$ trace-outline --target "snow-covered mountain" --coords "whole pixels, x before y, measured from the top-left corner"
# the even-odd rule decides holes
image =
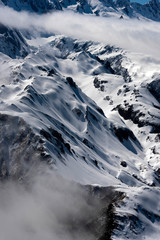
[[[83,1],[75,0],[60,0],[62,1],[54,0],[25,0],[27,1],[21,0],[1,0],[3,4],[12,8],[18,11],[24,10],[42,13],[44,13],[55,10],[73,10],[76,12],[87,14],[91,14],[99,16],[103,16],[107,17],[112,16],[123,17],[140,18],[144,18],[151,19],[156,21],[160,21],[160,4],[159,0],[151,0],[147,3],[143,5],[139,3],[134,2],[130,2],[130,0],[115,0],[117,1],[109,0],[102,1],[100,0],[81,0]]]
[[[94,173],[98,171],[100,178],[97,183],[103,184],[111,178],[119,176],[119,167],[127,160],[128,156],[122,158],[121,152],[128,152],[128,154],[139,155],[138,160],[142,154],[142,147],[132,132],[121,122],[120,124],[109,121],[105,116],[102,109],[100,108],[79,89],[72,77],[72,73],[69,74],[69,67],[70,62],[74,63],[69,56],[75,54],[75,61],[77,61],[82,69],[79,69],[79,73],[86,72],[87,76],[91,70],[93,90],[96,73],[101,71],[101,74],[110,74],[109,70],[105,69],[92,55],[90,56],[85,51],[77,50],[89,47],[93,47],[93,43],[83,43],[70,39],[58,37],[54,37],[52,41],[41,47],[37,48],[24,59],[19,60],[18,64],[12,60],[11,66],[8,66],[8,61],[2,54],[1,61],[4,71],[1,72],[1,80],[2,82],[5,74],[5,80],[9,81],[1,86],[1,112],[6,114],[19,116],[28,122],[29,117],[29,123],[33,130],[45,140],[46,157],[52,161],[63,175],[75,177],[75,180],[85,183],[85,178],[89,181],[87,169],[90,169],[90,180],[92,184],[95,178]],[[131,186],[136,180],[133,174],[135,167],[130,162],[131,172]],[[82,168],[84,173],[83,178],[77,174],[76,170]],[[116,148],[112,150],[111,146],[117,144]],[[85,59],[87,66],[82,64]],[[6,67],[9,76],[6,77]],[[106,177],[106,170],[110,177]],[[122,171],[122,178],[125,171]],[[120,81],[124,80],[119,77]]]
[[[149,56],[140,52],[129,51],[118,46],[90,41],[84,41],[61,35],[37,32],[16,29],[0,24],[0,31],[0,150],[1,154],[0,165],[1,179],[5,178],[22,180],[27,182],[31,174],[36,174],[36,170],[42,162],[53,174],[57,173],[64,178],[88,186],[97,194],[99,198],[103,198],[104,191],[103,187],[112,187],[115,191],[107,208],[107,217],[115,209],[114,218],[115,226],[112,219],[105,225],[111,229],[109,236],[104,234],[103,238],[97,237],[96,239],[113,239],[158,239],[159,234],[160,208],[159,204],[160,166],[159,158],[160,152],[160,70],[159,66],[160,60],[158,56]],[[128,0],[86,1],[25,1],[19,0],[11,1],[3,0],[2,3],[19,11],[24,10],[42,13],[54,10],[71,10],[85,14],[109,17],[138,18],[143,21],[160,20],[160,3],[156,0],[152,0],[144,5],[132,3]],[[104,216],[102,212],[96,230],[104,228]]]
[[[135,238],[139,232],[139,239],[149,232],[145,225],[147,220],[152,232],[157,227],[158,215],[158,207],[152,212],[149,203],[146,207],[140,194],[142,190],[145,194],[153,192],[158,198],[159,172],[158,149],[159,149],[158,113],[159,103],[150,93],[156,94],[157,88],[153,91],[153,87],[156,81],[151,78],[146,83],[146,76],[150,70],[145,69],[145,60],[134,59],[134,55],[128,55],[120,49],[90,42],[83,42],[61,36],[55,36],[43,40],[42,47],[34,41],[28,39],[28,46],[32,45],[30,52],[25,58],[12,59],[1,53],[1,82],[3,82],[0,95],[1,99],[1,150],[4,155],[2,173],[16,177],[25,177],[29,170],[37,166],[39,160],[46,162],[62,176],[84,184],[99,184],[105,186],[118,186],[119,191],[124,191],[130,199],[134,198],[129,189],[134,187],[134,196],[138,199],[133,208],[130,201],[124,209],[117,209],[117,218],[120,225],[114,233],[118,236],[123,227],[126,235],[122,235],[122,239],[129,237]],[[140,60],[142,61],[143,75],[138,70]],[[84,94],[79,87],[89,96],[96,101],[98,105]],[[155,224],[150,224],[150,215],[154,218]],[[138,221],[141,225],[137,226],[134,221]],[[131,224],[126,228],[126,221]],[[157,70],[156,64],[152,74]],[[130,208],[130,218],[127,212]],[[8,152],[10,157],[8,162]],[[136,212],[131,212],[134,208]]]
[[[28,53],[29,49],[25,40],[22,35],[18,30],[9,28],[5,26],[2,24],[0,24],[0,52],[1,52],[11,57],[12,58],[16,58],[17,56],[21,57],[25,57]]]
[[[13,8],[18,11],[24,10],[36,12],[44,13],[54,9],[59,10],[61,10],[61,6],[58,0],[51,1],[49,0],[1,0],[3,4],[12,8]]]

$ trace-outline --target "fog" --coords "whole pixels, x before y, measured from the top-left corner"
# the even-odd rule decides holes
[[[52,174],[42,174],[32,178],[27,184],[20,183],[12,181],[2,182],[0,185],[0,238],[4,240],[30,240],[28,239],[37,240],[43,239],[48,240],[74,240],[72,239],[81,240],[94,240],[96,236],[93,236],[91,231],[87,229],[85,225],[92,219],[95,218],[96,207],[97,203],[92,198],[92,202],[89,202],[87,192],[82,189],[79,185],[71,182],[67,182],[52,172]]]
[[[160,23],[151,21],[138,20],[128,19],[107,18],[92,16],[88,16],[75,13],[69,11],[59,12],[55,12],[43,15],[38,15],[25,12],[16,12],[10,8],[0,6],[0,22],[5,25],[19,29],[36,29],[36,31],[41,31],[59,34],[63,34],[71,37],[80,39],[85,40],[90,40],[98,42],[102,42],[106,44],[110,44],[119,47],[132,51],[150,55],[150,56],[159,57],[160,45],[159,46],[160,38]]]

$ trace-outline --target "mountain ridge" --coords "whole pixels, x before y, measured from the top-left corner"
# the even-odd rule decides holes
[[[143,53],[129,51],[116,46],[91,41],[84,41],[62,35],[43,33],[35,34],[32,29],[29,33],[0,25],[0,84],[0,157],[0,183],[14,180],[25,183],[32,181],[32,176],[37,175],[38,167],[42,165],[45,173],[49,172],[52,176],[58,174],[64,179],[65,184],[71,181],[79,183],[85,188],[90,188],[106,201],[103,195],[103,188],[107,191],[106,196],[113,189],[114,194],[109,204],[98,217],[98,221],[95,228],[95,232],[109,226],[109,237],[118,240],[134,239],[138,240],[147,239],[159,239],[160,205],[160,164],[159,160],[160,152],[160,79],[159,56],[149,56]],[[28,1],[11,1],[3,0],[4,4],[13,8],[18,11],[25,10],[42,14],[56,9],[61,10],[67,9],[84,14],[109,17],[114,15],[123,25],[123,18],[135,18],[143,19],[146,24],[152,19],[159,21],[158,1],[154,0],[144,5],[117,0],[114,4],[112,0],[104,1]],[[35,185],[31,192],[43,190],[41,194],[48,197],[39,207],[52,205],[54,189],[49,187],[49,199],[45,187],[45,191]],[[31,221],[27,225],[26,236],[35,235],[34,224],[39,233],[39,222],[36,218],[36,224]],[[49,183],[59,190],[58,180]],[[107,232],[105,228],[103,239],[107,238]],[[13,230],[13,239],[17,240]],[[21,210],[26,208],[21,203]],[[36,206],[39,199],[35,198]],[[50,213],[47,208],[47,218]],[[108,223],[106,217],[111,217]],[[118,199],[113,198],[118,194]],[[47,179],[51,177],[46,174]],[[8,227],[7,233],[11,231]]]
[[[134,2],[130,2],[130,0],[116,0],[115,2],[112,0],[101,1],[101,0],[94,1],[92,0],[84,0],[80,1],[76,0],[64,0],[60,1],[56,0],[49,1],[51,0],[40,0],[42,1],[30,0],[24,1],[20,0],[16,0],[12,1],[8,0],[1,0],[3,4],[12,8],[18,11],[24,10],[33,12],[46,13],[55,10],[72,10],[76,12],[87,14],[92,14],[94,15],[107,17],[111,15],[112,16],[119,16],[134,18],[146,18],[156,21],[160,21],[160,4],[158,0],[151,0],[147,3],[146,4],[142,4]]]

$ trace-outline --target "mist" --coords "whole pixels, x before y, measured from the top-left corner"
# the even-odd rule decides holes
[[[158,22],[138,20],[130,19],[125,19],[107,18],[92,16],[88,16],[68,11],[58,12],[58,11],[42,15],[33,14],[25,12],[17,12],[10,8],[0,6],[0,22],[5,25],[19,29],[25,29],[30,30],[36,29],[36,31],[42,31],[50,33],[61,34],[74,38],[77,38],[83,40],[91,40],[97,42],[101,42],[105,44],[109,44],[117,46],[127,50],[149,55],[153,57],[159,57],[160,45],[159,46],[160,38],[160,25]]]
[[[93,199],[89,204],[87,193],[81,186],[71,182],[66,181],[52,172],[52,174],[47,174],[47,173],[31,178],[27,184],[17,183],[19,182],[10,181],[0,183],[0,227],[1,239],[10,240],[29,240],[27,239],[38,240],[42,239],[49,240],[63,240],[61,239],[70,240],[94,240],[95,238],[91,231],[87,229],[85,225],[95,217],[97,204]]]

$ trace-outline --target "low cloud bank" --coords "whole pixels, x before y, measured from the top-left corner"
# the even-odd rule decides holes
[[[30,180],[29,184],[26,185],[11,181],[0,183],[0,231],[1,239],[10,240],[26,240],[30,239],[35,240],[39,240],[43,239],[48,240],[63,240],[61,239],[70,240],[94,240],[95,236],[86,228],[85,230],[85,224],[95,217],[96,202],[92,198],[92,203],[89,204],[87,200],[87,193],[77,184],[65,181],[58,176],[52,174],[40,176],[37,176]]]
[[[5,25],[19,29],[28,29],[26,30],[35,29],[38,31],[51,32],[51,33],[62,34],[75,38],[86,40],[90,40],[107,44],[115,45],[119,47],[133,51],[151,55],[153,57],[159,57],[160,45],[159,46],[160,38],[160,23],[148,21],[132,20],[134,19],[126,20],[122,20],[114,18],[107,18],[92,16],[88,16],[75,13],[67,11],[63,12],[57,12],[49,13],[45,15],[41,15],[33,14],[25,12],[17,12],[10,8],[6,7],[0,7],[0,23]]]

